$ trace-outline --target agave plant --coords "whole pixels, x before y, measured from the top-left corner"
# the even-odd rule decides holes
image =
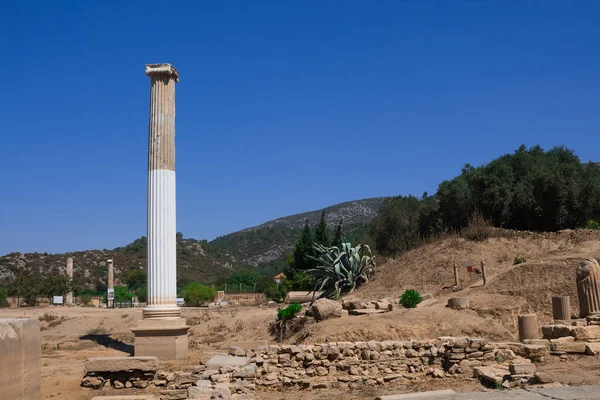
[[[317,255],[316,257],[311,256],[309,257],[317,262],[317,267],[307,271],[312,278],[314,283],[313,292],[323,291],[319,297],[336,298],[343,294],[349,293],[361,285],[368,282],[372,278],[375,268],[374,258],[368,245],[358,245],[352,248],[351,243],[343,242],[341,248],[335,246],[329,248],[317,243],[312,245]]]

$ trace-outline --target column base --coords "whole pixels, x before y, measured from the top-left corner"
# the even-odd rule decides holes
[[[152,319],[143,319],[138,322],[138,327],[132,330],[135,335],[135,356],[153,356],[162,359],[176,359],[186,357],[188,349],[188,341],[187,332],[190,326],[186,325],[186,320],[182,318],[175,318],[163,319],[156,318]]]

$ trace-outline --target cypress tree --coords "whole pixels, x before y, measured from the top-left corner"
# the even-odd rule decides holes
[[[342,243],[342,220],[341,218],[334,234],[334,236],[332,241],[332,245],[334,246],[341,247]]]
[[[308,256],[313,254],[313,239],[311,231],[307,220],[303,229],[302,234],[295,246],[293,251],[294,267],[297,270],[306,270],[312,268],[314,263]]]
[[[325,211],[322,211],[321,218],[319,223],[315,229],[315,242],[320,244],[326,247],[331,247],[331,242],[328,236],[327,231],[327,226],[325,218]]]

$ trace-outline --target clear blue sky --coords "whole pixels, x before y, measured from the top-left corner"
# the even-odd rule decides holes
[[[439,182],[454,177],[465,163],[480,165],[523,144],[547,147],[562,144],[572,147],[583,160],[600,160],[600,3],[591,1],[411,1],[389,0],[351,1],[273,1],[119,1],[3,2],[0,18],[0,135],[0,254],[16,251],[58,252],[119,247],[145,234],[149,80],[144,73],[145,63],[170,62],[181,72],[177,92],[177,228],[187,237],[208,239],[283,216],[360,198],[434,192]]]

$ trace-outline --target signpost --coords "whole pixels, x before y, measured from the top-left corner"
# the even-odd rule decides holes
[[[176,298],[176,304],[179,306],[183,306],[184,302],[184,298]]]
[[[111,308],[114,307],[114,288],[111,288],[107,289],[107,308]]]
[[[53,304],[63,304],[63,296],[53,296]]]

